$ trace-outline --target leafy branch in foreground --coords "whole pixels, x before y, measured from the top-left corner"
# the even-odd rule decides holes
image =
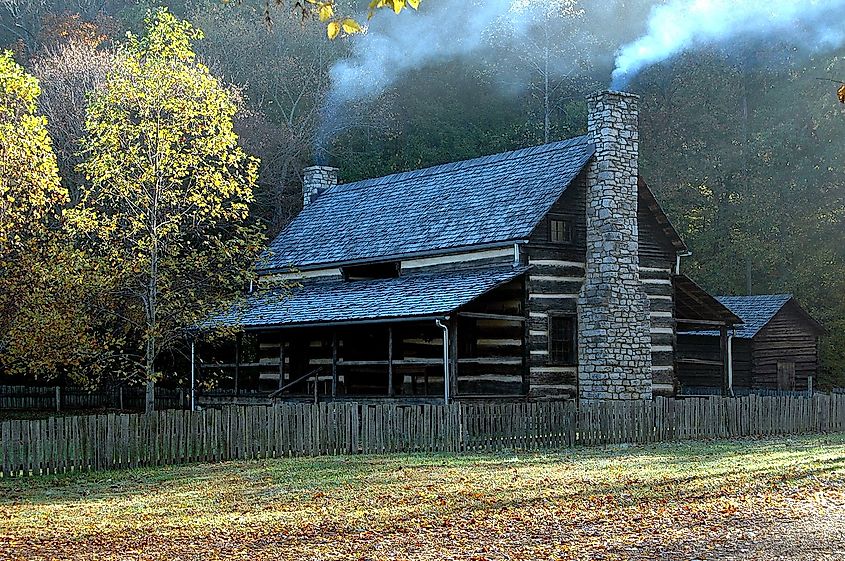
[[[341,35],[347,36],[366,32],[366,28],[354,18],[342,15],[338,13],[336,0],[294,0],[292,4],[292,9],[301,15],[303,20],[315,18],[326,25],[326,32],[329,39],[333,40]],[[421,0],[371,0],[368,4],[368,20],[379,10],[390,10],[397,14],[410,7],[416,11],[419,7]],[[265,0],[265,18],[268,24],[271,23],[270,10],[271,1],[278,5],[285,5],[285,0]]]

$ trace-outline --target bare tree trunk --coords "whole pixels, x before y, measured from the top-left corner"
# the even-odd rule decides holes
[[[146,383],[145,406],[145,412],[150,413],[155,411],[155,384],[154,380],[148,378]]]
[[[550,115],[551,111],[550,102],[549,64],[549,59],[548,30],[546,25],[545,32],[544,67],[544,99],[543,101],[544,105],[543,109],[544,113],[544,143],[548,144],[550,140]]]
[[[155,336],[150,334],[147,341],[146,348],[145,368],[146,378],[145,413],[152,413],[155,409]]]
[[[156,340],[158,327],[157,320],[158,265],[158,225],[157,206],[159,190],[157,181],[156,189],[153,195],[153,201],[151,213],[151,224],[150,231],[152,235],[152,243],[150,249],[150,255],[149,276],[147,288],[147,334],[145,363],[146,377],[146,388],[145,411],[149,413],[155,410],[154,388],[155,380]]]

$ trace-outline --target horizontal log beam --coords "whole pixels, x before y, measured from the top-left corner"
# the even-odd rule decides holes
[[[198,364],[198,368],[203,369],[217,369],[215,368],[227,369],[239,367],[241,368],[250,367],[273,366],[278,366],[279,361],[273,362],[247,363],[234,364],[236,363],[220,363]]]
[[[677,358],[675,362],[686,364],[692,364],[714,366],[722,366],[722,360],[712,360],[689,358]]]
[[[458,315],[460,317],[478,319],[484,319],[517,322],[524,322],[526,317],[520,316],[503,314],[472,312],[459,312]]]

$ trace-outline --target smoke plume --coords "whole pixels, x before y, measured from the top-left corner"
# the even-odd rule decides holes
[[[739,54],[753,41],[787,44],[804,53],[834,49],[845,43],[845,0],[425,0],[418,12],[407,10],[401,14],[379,13],[372,21],[367,34],[350,38],[350,56],[335,63],[331,70],[332,86],[324,106],[322,126],[317,139],[318,159],[322,157],[332,134],[347,127],[347,108],[354,102],[375,98],[403,76],[432,64],[457,59],[498,67],[502,84],[526,83],[537,62],[525,59],[542,46],[537,46],[538,29],[550,30],[556,43],[549,70],[557,76],[604,77],[612,70],[611,89],[625,89],[640,71],[691,50],[714,47]]]
[[[357,101],[374,98],[404,75],[432,64],[461,58],[480,63],[486,61],[504,67],[516,54],[537,47],[528,45],[530,36],[540,26],[548,24],[560,43],[570,43],[577,55],[563,56],[556,52],[551,70],[561,76],[580,69],[578,57],[606,60],[605,73],[611,63],[613,50],[620,44],[613,18],[616,4],[639,6],[640,12],[646,15],[653,0],[466,0],[425,0],[418,11],[407,10],[400,14],[379,13],[372,19],[367,34],[350,38],[351,56],[335,63],[331,70],[332,86],[324,107],[322,130],[317,142],[319,158],[332,132],[345,128],[347,116],[344,108]],[[519,69],[508,67],[500,71],[509,74],[507,82],[519,81]],[[602,40],[584,41],[579,39],[589,34],[606,36]],[[590,4],[590,19],[584,18],[582,5]],[[622,40],[630,40],[634,36],[628,35]]]
[[[612,78],[611,89],[624,89],[639,72],[651,65],[665,61],[685,51],[705,46],[729,44],[738,39],[771,39],[778,42],[791,44],[804,50],[816,51],[840,47],[845,39],[845,28],[842,24],[845,5],[844,0],[671,0],[652,9],[646,34],[621,48],[618,52]]]

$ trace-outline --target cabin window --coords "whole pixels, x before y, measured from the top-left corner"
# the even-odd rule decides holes
[[[574,317],[562,315],[550,315],[548,329],[548,355],[550,364],[569,365],[574,365],[576,362],[576,321]]]
[[[366,280],[395,278],[399,276],[400,266],[400,262],[387,262],[385,263],[377,263],[342,267],[341,271],[344,279],[348,281]]]
[[[551,218],[549,221],[549,239],[551,243],[565,244],[573,242],[574,234],[572,223],[568,220],[557,218]]]

